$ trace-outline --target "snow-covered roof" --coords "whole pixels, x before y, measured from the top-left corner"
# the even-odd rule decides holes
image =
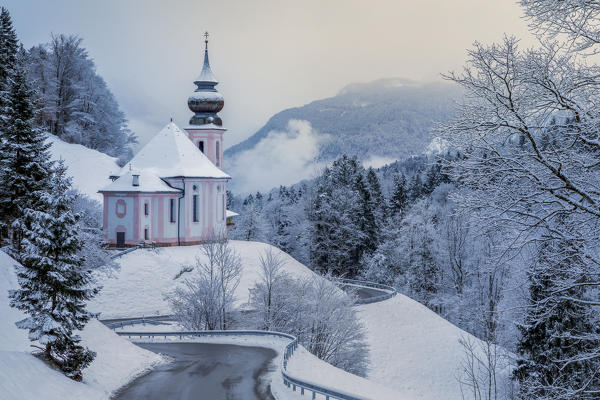
[[[206,45],[205,50],[204,59],[202,71],[198,77],[195,81],[196,82],[208,82],[212,83],[217,84],[218,82],[211,69],[210,66],[207,47]]]
[[[197,148],[183,131],[171,121],[149,142],[140,150],[130,162],[134,169],[163,178],[174,177],[189,177],[230,179],[230,176],[217,167]],[[130,167],[126,166],[122,169],[121,174],[126,173]]]
[[[235,212],[230,210],[226,210],[226,216],[227,218],[237,216],[239,216],[239,214]]]
[[[167,184],[157,176],[143,171],[128,171],[113,182],[99,191],[100,193],[105,192],[142,192],[165,193],[178,193],[182,191],[179,189],[173,188]],[[134,187],[134,175],[138,175],[138,185]]]

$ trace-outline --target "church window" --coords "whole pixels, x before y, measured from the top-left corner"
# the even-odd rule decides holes
[[[149,206],[148,202],[145,202],[144,205],[144,215],[147,216],[149,215]]]
[[[176,214],[175,199],[170,199],[170,222],[174,223],[175,221],[176,223]]]
[[[204,141],[199,141],[198,143],[198,147],[203,154],[204,152]]]
[[[192,204],[193,202],[193,222],[197,222],[199,221],[198,214],[198,195],[193,195]]]
[[[216,143],[216,166],[220,166],[220,144],[218,140]]]
[[[126,204],[125,200],[121,199],[118,199],[116,203],[116,213],[117,217],[122,218],[126,215]]]
[[[146,228],[144,230],[144,240],[149,240],[149,230],[150,229]]]

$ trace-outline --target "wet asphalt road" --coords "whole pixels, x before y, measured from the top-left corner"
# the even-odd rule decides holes
[[[369,288],[364,287],[360,287],[355,290],[355,291],[357,295],[360,299],[365,299],[373,297],[379,296],[386,293],[385,291]]]
[[[172,357],[175,361],[157,368],[135,380],[114,396],[115,400],[253,400],[272,400],[269,384],[264,378],[269,370],[271,361],[276,355],[275,351],[265,348],[218,344],[188,343],[156,343],[154,344],[138,344],[143,348]]]

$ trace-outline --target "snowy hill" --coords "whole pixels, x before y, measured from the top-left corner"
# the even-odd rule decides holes
[[[48,135],[48,141],[53,144],[50,149],[53,160],[63,159],[68,169],[68,174],[73,177],[73,186],[82,193],[95,200],[102,201],[102,196],[97,191],[110,183],[109,175],[122,169],[117,164],[117,159],[95,150],[90,149],[82,145],[66,143],[57,137],[52,135]]]
[[[200,246],[159,248],[155,250],[145,249],[136,250],[117,259],[120,269],[112,276],[103,276],[101,282],[103,288],[100,294],[91,302],[90,307],[92,311],[101,313],[101,317],[106,319],[111,318],[170,314],[170,306],[163,296],[174,288],[180,281],[174,280],[175,276],[181,271],[181,265],[194,265],[197,257],[202,257]],[[287,254],[265,243],[241,241],[229,241],[230,245],[242,258],[243,270],[241,280],[236,292],[237,304],[248,302],[248,289],[258,281],[260,270],[259,256],[269,247],[281,254],[286,264],[284,270],[292,276],[303,277],[313,274],[310,270]]]
[[[405,398],[428,400],[441,399],[469,399],[471,393],[467,390],[463,397],[458,379],[465,379],[462,369],[462,363],[465,358],[465,351],[459,340],[471,341],[480,350],[481,341],[442,318],[423,305],[405,296],[399,294],[392,299],[382,302],[359,306],[359,315],[367,330],[367,340],[370,348],[371,366],[368,375],[369,379],[396,390]],[[509,373],[498,368],[501,374]]]
[[[437,315],[426,307],[402,295],[397,296],[384,302],[358,306],[359,315],[367,330],[367,340],[370,350],[369,380],[393,389],[402,395],[402,399],[432,400],[441,398],[454,399],[462,398],[458,380],[465,351],[458,340],[467,339],[480,343],[477,339]],[[90,306],[95,312],[102,312],[102,318],[114,318],[130,316],[145,316],[170,313],[169,305],[162,295],[174,288],[177,283],[173,278],[180,270],[180,265],[193,264],[200,250],[199,246],[189,246],[133,251],[119,259],[120,269],[114,276],[102,278],[103,290]],[[258,257],[269,245],[263,243],[239,241],[230,241],[231,245],[241,256],[244,269],[242,279],[237,291],[238,304],[247,301],[248,290],[258,278],[260,269]],[[323,383],[323,376],[342,378],[345,373],[332,367],[321,370],[318,363],[311,363],[308,356],[295,367],[303,377]],[[296,276],[307,276],[313,273],[309,269],[285,253],[278,250],[286,262],[285,269],[289,274]],[[360,385],[361,380],[357,378],[352,384]]]
[[[91,321],[81,334],[85,345],[98,352],[98,356],[88,369],[84,370],[84,381],[79,383],[50,368],[43,362],[31,354],[32,349],[26,331],[16,328],[15,322],[25,317],[21,312],[9,307],[8,290],[18,287],[14,269],[15,261],[0,250],[0,397],[4,400],[33,400],[42,399],[49,400],[80,399],[93,400],[108,399],[112,392],[163,359],[155,354],[144,350],[117,336],[107,328],[96,320]]]

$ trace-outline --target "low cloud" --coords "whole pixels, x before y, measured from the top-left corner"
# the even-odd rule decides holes
[[[285,131],[272,131],[253,148],[240,153],[233,159],[225,160],[225,169],[232,177],[232,190],[238,193],[249,193],[257,191],[266,191],[274,187],[293,184],[316,175],[323,166],[316,162],[314,158],[318,155],[321,144],[328,140],[328,135],[321,134],[313,130],[310,122],[303,120],[290,120]]]
[[[390,164],[398,160],[396,158],[384,157],[375,155],[371,155],[368,159],[363,161],[362,163],[365,168],[369,168],[370,167],[375,168],[379,168],[385,165],[386,165]]]

